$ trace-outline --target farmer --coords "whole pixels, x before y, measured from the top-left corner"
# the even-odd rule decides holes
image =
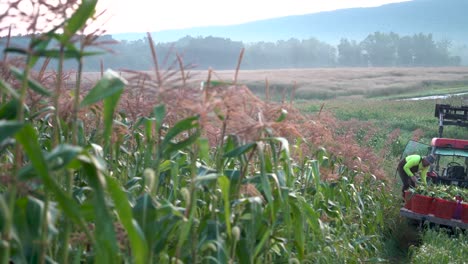
[[[431,164],[433,164],[435,160],[434,156],[430,155],[424,157],[419,155],[410,155],[402,159],[399,163],[397,169],[403,184],[402,193],[404,198],[404,192],[411,187],[415,187],[416,183],[414,175],[420,171],[420,176],[424,185],[427,185],[426,179],[427,173],[429,168]]]

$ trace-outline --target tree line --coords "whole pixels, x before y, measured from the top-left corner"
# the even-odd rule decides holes
[[[418,34],[402,36],[392,32],[388,33],[376,32],[359,41],[342,38],[337,46],[330,45],[315,38],[300,40],[294,38],[272,42],[245,43],[224,38],[214,37],[195,37],[187,36],[175,42],[159,43],[154,45],[159,65],[166,68],[175,67],[178,62],[177,56],[185,65],[189,65],[201,70],[211,68],[219,70],[235,69],[242,49],[244,49],[244,54],[241,65],[241,69],[268,69],[291,68],[332,67],[363,67],[372,66],[379,67],[446,66],[460,66],[462,57],[450,54],[451,44],[450,40],[436,41],[432,34]],[[131,41],[125,41],[116,42],[111,35],[103,35],[96,40],[101,43],[114,43],[105,47],[112,49],[113,53],[105,52],[98,56],[85,57],[86,71],[98,71],[102,62],[106,68],[140,70],[147,70],[154,67],[148,38]],[[10,43],[20,44],[26,41],[27,36],[14,38]],[[64,68],[73,69],[73,62],[67,62]],[[6,44],[4,36],[0,41],[0,45]],[[55,67],[52,61],[50,67]],[[98,44],[96,50],[100,50]]]

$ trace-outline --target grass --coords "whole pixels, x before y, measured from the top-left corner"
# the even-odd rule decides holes
[[[380,95],[374,96],[369,96],[369,99],[373,97],[377,99],[398,100],[410,99],[426,97],[433,96],[451,96],[455,94],[463,94],[468,93],[468,86],[462,85],[451,87],[451,83],[449,82],[445,84],[440,84],[418,92],[407,92],[403,89],[396,91],[391,92],[387,92],[387,96]],[[395,94],[399,92],[401,94]]]
[[[468,233],[459,230],[454,233],[449,230],[443,229],[425,229],[422,234],[422,239],[425,243],[419,247],[413,247],[411,250],[412,257],[411,258],[411,262],[416,264],[421,263],[463,263],[468,256],[466,249],[468,246]]]
[[[303,69],[265,70],[253,70],[241,71],[238,77],[239,83],[245,84],[253,89],[258,94],[264,95],[265,89],[265,80],[269,83],[270,87],[276,87],[272,97],[281,98],[284,88],[288,90],[286,94],[291,94],[292,88],[296,82],[296,99],[302,99],[306,100],[313,99],[322,100],[326,99],[369,98],[384,99],[405,98],[425,95],[467,92],[468,76],[468,67],[446,67],[438,68],[424,67],[414,68],[325,68]],[[218,79],[229,80],[233,75],[233,71],[220,71],[215,73]],[[205,77],[203,72],[193,71],[194,80],[201,80]]]
[[[438,95],[468,92],[468,67],[443,67],[433,68],[429,67],[399,68],[384,68],[324,68],[302,69],[260,70],[243,70],[238,73],[237,83],[246,85],[259,96],[264,98],[267,82],[270,90],[270,98],[281,101],[283,96],[288,102],[295,87],[295,100],[317,100],[366,98],[375,99],[401,99],[432,95]],[[229,70],[217,71],[213,70],[212,75],[213,79],[231,82],[236,71]],[[191,76],[189,82],[194,85],[206,80],[207,72],[192,70],[186,74]],[[100,77],[99,73],[88,72],[84,74],[86,80],[94,81]],[[123,77],[128,78],[131,74],[123,72]]]

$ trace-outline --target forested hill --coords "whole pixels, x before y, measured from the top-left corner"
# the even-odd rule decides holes
[[[187,35],[195,37],[213,36],[227,38],[235,41],[250,42],[286,40],[292,38],[303,39],[316,38],[331,44],[337,44],[341,38],[359,40],[364,38],[370,33],[378,31],[383,32],[394,32],[401,35],[409,35],[421,33],[432,34],[440,39],[448,39],[457,43],[461,42],[468,43],[468,17],[466,13],[468,9],[468,0],[413,0],[408,2],[389,4],[378,7],[368,8],[354,8],[296,16],[291,16],[265,20],[230,26],[191,28],[190,29],[161,31],[154,34],[155,40],[163,42],[175,41]],[[143,38],[145,32],[138,34],[119,34],[112,36],[116,39],[126,39],[131,40]]]

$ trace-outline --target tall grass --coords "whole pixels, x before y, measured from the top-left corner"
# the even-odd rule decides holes
[[[419,247],[411,247],[411,263],[461,263],[465,262],[468,256],[466,249],[468,246],[468,235],[465,231],[457,230],[454,234],[452,231],[444,229],[437,230],[431,229],[427,229],[422,234],[422,240],[425,242]]]

